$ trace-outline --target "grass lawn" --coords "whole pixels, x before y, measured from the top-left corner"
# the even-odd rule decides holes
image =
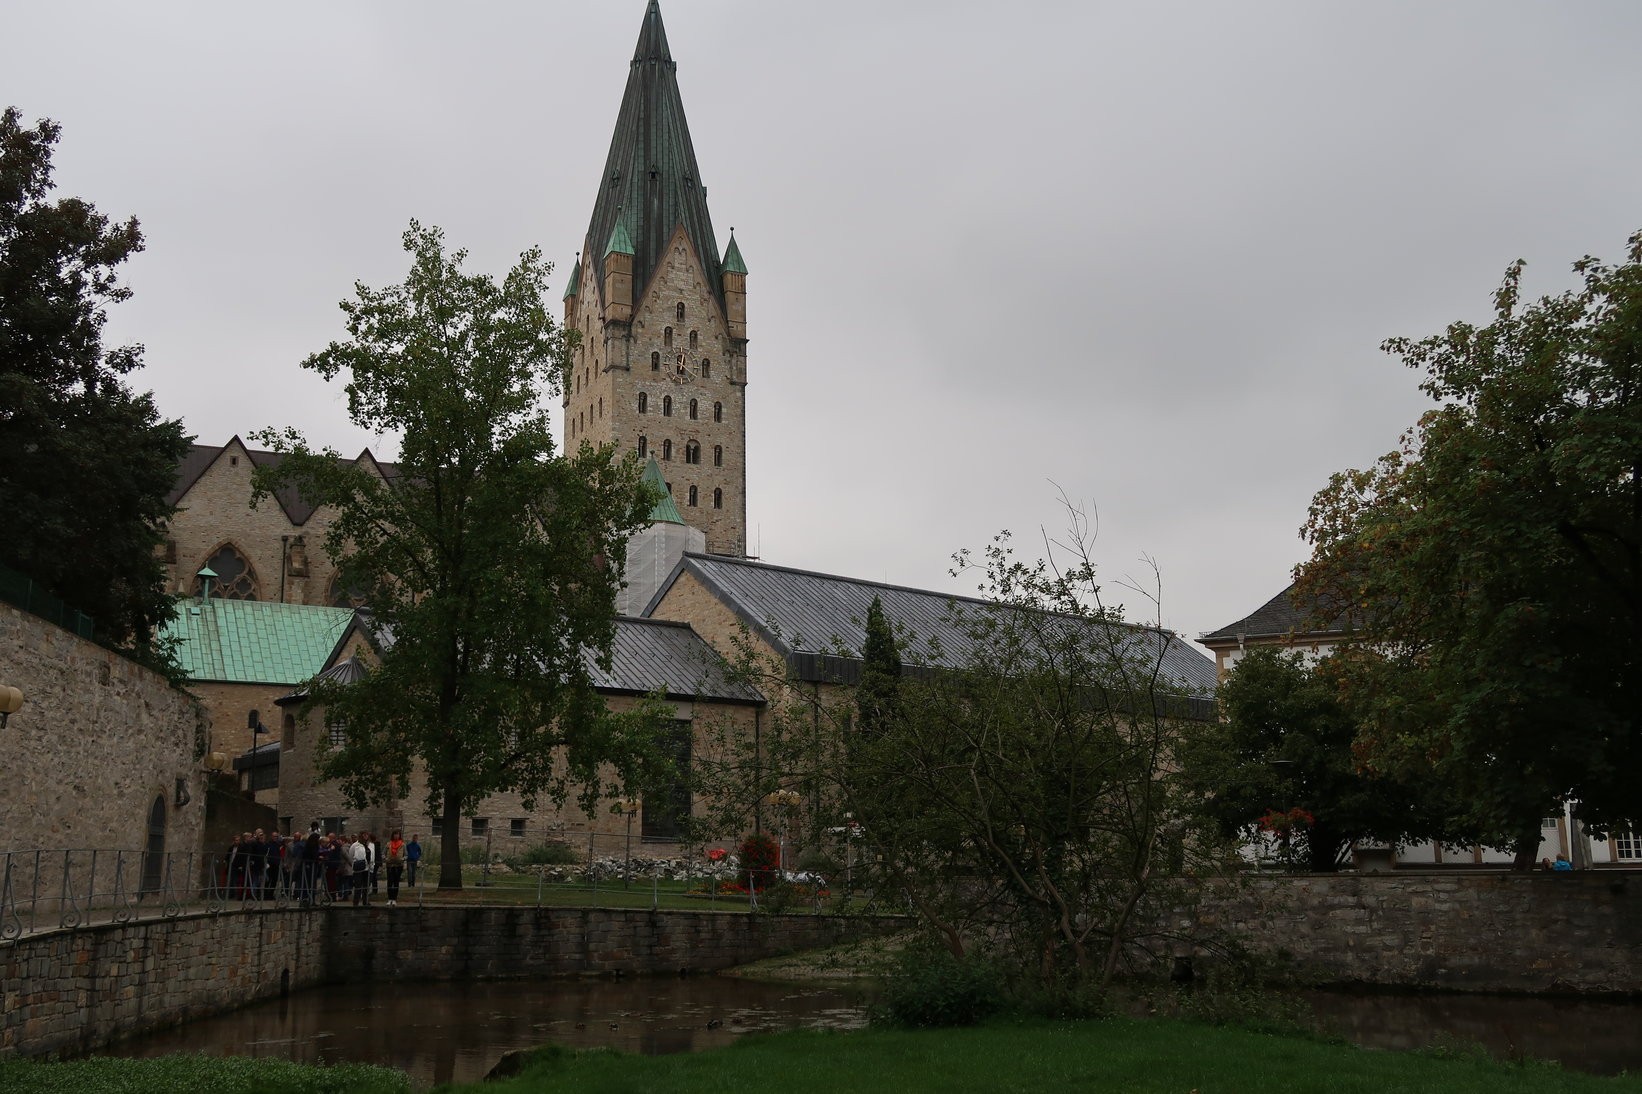
[[[1642,1091],[1642,1077],[1600,1078],[1539,1064],[1511,1065],[1478,1057],[1379,1052],[1321,1041],[1159,1019],[1110,1019],[1090,1022],[1000,1022],[976,1029],[925,1031],[797,1032],[752,1038],[721,1050],[662,1057],[627,1056],[605,1051],[547,1050],[515,1080],[461,1088],[473,1094],[530,1094],[553,1091],[598,1092],[803,1092],[876,1091],[1167,1092],[1171,1094],[1422,1091],[1491,1094]]]

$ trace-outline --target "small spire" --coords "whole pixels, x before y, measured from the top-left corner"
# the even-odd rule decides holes
[[[649,515],[650,523],[670,523],[682,525],[686,523],[669,491],[664,477],[655,458],[651,456],[648,460],[642,478],[657,499]]]
[[[634,246],[625,224],[625,219],[619,212],[609,240],[605,253],[607,257],[611,254],[622,254],[630,256],[636,254]]]
[[[722,268],[725,273],[732,273],[744,275],[748,272],[734,235],[735,230],[732,226],[730,230],[730,238],[722,262]]]
[[[568,300],[578,295],[582,271],[579,251],[571,272],[567,286],[562,299]]]
[[[672,59],[659,7],[658,0],[650,0],[644,19],[634,56],[634,64],[654,61],[671,63]]]

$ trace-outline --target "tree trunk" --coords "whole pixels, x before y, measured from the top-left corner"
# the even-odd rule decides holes
[[[1542,835],[1542,817],[1537,811],[1531,821],[1525,821],[1516,843],[1512,867],[1513,871],[1522,872],[1532,870],[1536,864],[1536,859]]]
[[[460,799],[454,790],[447,789],[444,794],[441,831],[441,857],[438,889],[443,890],[459,890],[463,887],[461,870],[462,866],[460,850]]]

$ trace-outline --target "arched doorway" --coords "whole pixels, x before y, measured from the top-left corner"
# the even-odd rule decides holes
[[[149,814],[146,845],[143,860],[140,893],[159,892],[163,885],[165,848],[166,806],[164,796],[160,794],[154,801]]]

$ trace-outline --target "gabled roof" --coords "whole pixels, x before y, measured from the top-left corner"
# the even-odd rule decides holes
[[[1200,636],[1199,641],[1207,645],[1234,644],[1240,640],[1319,636],[1336,636],[1344,632],[1345,625],[1343,614],[1334,616],[1326,626],[1319,630],[1312,625],[1318,614],[1317,605],[1297,605],[1293,599],[1294,587],[1292,583],[1251,614],[1220,629]]]
[[[658,3],[652,0],[646,11],[589,226],[585,251],[597,284],[603,285],[607,241],[622,227],[632,248],[634,303],[642,297],[675,229],[682,225],[700,257],[709,289],[723,305],[719,255],[698,167]]]
[[[723,659],[685,623],[625,617],[617,618],[610,670],[602,670],[590,653],[584,659],[594,687],[605,694],[644,695],[660,691],[672,700],[700,700],[759,705],[766,700],[753,685],[729,679]],[[350,657],[314,678],[346,684],[360,680],[368,670],[356,657]],[[282,706],[306,700],[309,688],[305,686],[276,701]]]
[[[963,614],[994,610],[996,606],[985,600],[782,567],[723,556],[687,553],[643,613],[653,612],[679,577],[688,572],[793,665],[803,678],[852,683],[859,673],[859,661],[848,655],[864,646],[866,615],[875,595],[892,625],[906,630],[922,647],[903,651],[916,662],[952,668],[963,663],[973,645],[960,620]],[[1208,696],[1216,689],[1214,661],[1168,632],[1132,624],[1107,624],[1120,629],[1124,648],[1140,656],[1160,657],[1163,673],[1189,695]],[[1101,625],[1064,617],[1077,626]]]
[[[328,666],[356,617],[353,609],[215,598],[203,601],[197,598],[179,601],[172,619],[161,631],[160,638],[179,638],[178,660],[191,681],[288,685],[305,683]]]
[[[687,623],[625,617],[617,619],[610,671],[600,670],[590,655],[586,661],[594,686],[602,692],[637,695],[660,691],[675,700],[699,699],[762,705],[765,697],[749,683],[729,680],[723,660]]]
[[[179,465],[171,492],[167,496],[167,504],[175,507],[199,479],[229,448],[237,444],[244,450],[255,467],[278,467],[284,454],[248,448],[237,435],[221,446],[193,444]],[[303,498],[292,488],[286,487],[275,492],[274,497],[293,525],[302,526],[312,516],[317,506]],[[398,465],[377,461],[368,448],[353,460],[342,459],[343,464],[354,464],[367,460],[378,467],[386,480],[393,481],[400,475]]]

